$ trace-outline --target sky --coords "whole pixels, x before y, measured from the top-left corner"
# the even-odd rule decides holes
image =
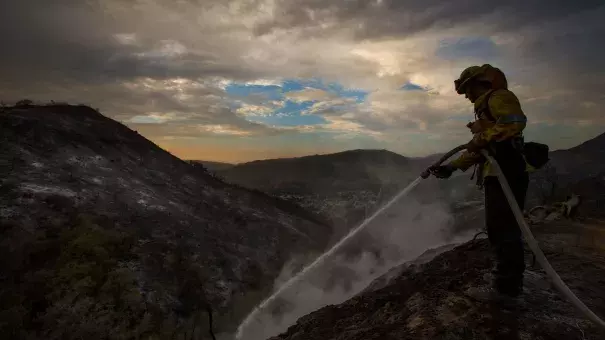
[[[93,106],[105,115],[126,125],[180,158],[232,162],[336,152],[351,149],[386,149],[408,156],[421,156],[445,151],[472,138],[465,124],[473,118],[472,104],[454,92],[453,82],[467,66],[489,63],[502,69],[508,77],[509,89],[517,95],[529,120],[525,139],[548,143],[552,149],[568,148],[605,132],[605,44],[605,5],[601,0],[563,1],[510,0],[506,2],[483,0],[450,1],[378,0],[21,0],[1,2],[0,13],[7,14],[0,22],[0,100],[9,103],[26,98],[42,103],[52,100]]]

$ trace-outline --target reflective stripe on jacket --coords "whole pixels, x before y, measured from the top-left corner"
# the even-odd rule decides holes
[[[489,90],[477,99],[474,106],[476,117],[474,124],[479,124],[481,130],[473,135],[473,140],[477,145],[486,146],[492,142],[498,142],[517,137],[522,137],[522,133],[526,125],[527,119],[521,108],[520,102],[514,93],[505,89]],[[473,165],[478,164],[483,162],[483,157],[479,154],[472,153],[465,151],[456,159],[450,163],[464,172]],[[482,177],[491,176],[496,176],[488,161],[485,161],[483,165]],[[526,171],[533,171],[533,170],[526,161]]]

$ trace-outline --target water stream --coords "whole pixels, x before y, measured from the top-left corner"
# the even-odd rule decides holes
[[[384,211],[404,196],[406,195],[422,181],[422,177],[418,177],[405,188],[396,195],[388,202],[369,217],[364,220],[361,224],[351,231],[330,249],[317,258],[317,259],[303,269],[296,275],[281,286],[270,296],[257,305],[246,317],[238,327],[236,335],[236,339],[243,339],[243,335],[245,330],[248,326],[264,308],[276,299],[284,291],[304,277],[309,271],[323,263],[327,259],[349,240],[361,231],[371,222]]]

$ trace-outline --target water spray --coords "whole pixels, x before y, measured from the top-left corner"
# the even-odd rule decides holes
[[[257,314],[278,297],[282,292],[290,287],[301,279],[311,270],[321,264],[349,240],[363,229],[385,210],[406,195],[420,183],[422,179],[427,179],[430,175],[430,168],[436,166],[440,165],[455,154],[462,150],[466,149],[466,145],[460,145],[443,155],[438,161],[421,173],[419,177],[412,182],[372,215],[364,220],[361,224],[350,232],[329,250],[320,256],[313,262],[304,268],[296,275],[290,279],[270,296],[264,300],[252,310],[238,327],[236,335],[236,339],[242,339],[244,329],[256,318]],[[494,166],[501,186],[523,233],[525,239],[533,253],[537,256],[538,261],[561,294],[589,319],[598,325],[605,328],[605,322],[601,319],[577,298],[561,279],[549,263],[540,249],[529,228],[526,223],[522,213],[514,197],[506,179],[499,166],[496,160],[483,150],[482,153]]]
[[[243,331],[255,318],[259,312],[278,297],[282,292],[290,287],[304,277],[307,272],[321,264],[333,254],[343,245],[354,236],[364,229],[367,225],[385,210],[411,191],[423,178],[418,177],[383,206],[379,209],[371,216],[367,218],[357,227],[351,231],[329,250],[320,256],[313,262],[304,268],[296,275],[289,280],[270,296],[255,307],[239,326],[236,335],[236,339],[242,339]]]
[[[351,231],[330,249],[304,268],[298,273],[281,286],[271,295],[254,308],[237,328],[236,339],[242,339],[244,329],[255,319],[259,312],[276,299],[283,292],[301,279],[311,270],[320,265],[340,248],[349,240],[360,232],[371,222],[384,211],[406,195],[420,183],[422,179],[428,178],[430,174],[428,168],[417,178],[413,181],[373,214],[367,218],[357,227]],[[456,153],[464,149],[464,146],[459,146],[442,156],[433,166],[439,165]]]

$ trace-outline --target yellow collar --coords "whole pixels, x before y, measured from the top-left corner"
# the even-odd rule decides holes
[[[495,90],[490,90],[488,91],[487,91],[479,97],[477,99],[474,104],[474,106],[475,112],[484,105],[484,102],[489,94]]]

